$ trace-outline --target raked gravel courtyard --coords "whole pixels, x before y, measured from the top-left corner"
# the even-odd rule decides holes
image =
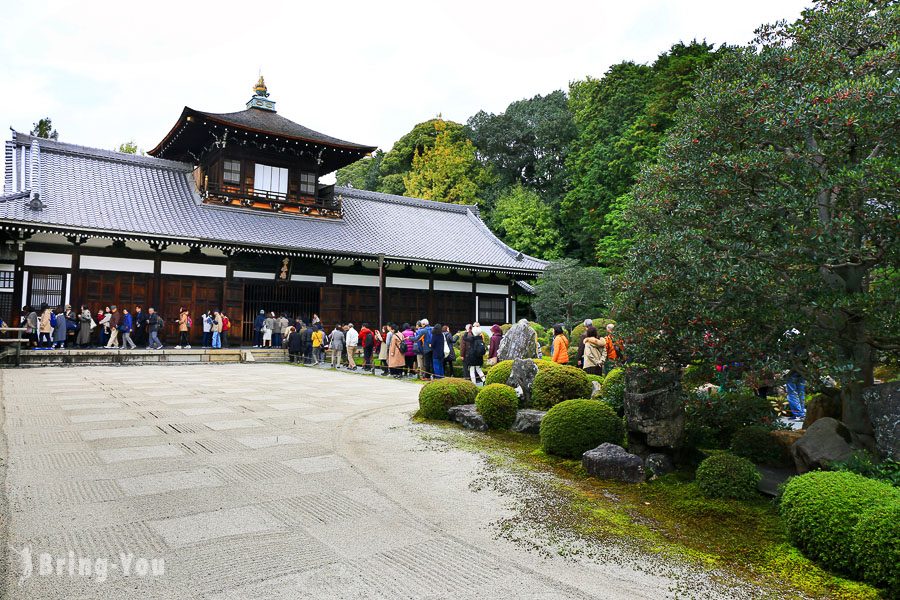
[[[672,595],[672,579],[613,561],[584,560],[540,555],[497,536],[494,522],[510,515],[509,503],[499,493],[471,485],[482,465],[477,454],[453,449],[433,452],[409,416],[416,410],[419,386],[408,382],[276,364],[39,368],[0,371],[2,385],[5,481],[3,528],[8,544],[4,597],[29,599],[72,598],[286,599],[303,598],[660,598]],[[86,573],[84,563],[106,560],[106,577]],[[163,559],[163,573],[140,575],[155,560]],[[52,575],[41,560],[54,559]]]

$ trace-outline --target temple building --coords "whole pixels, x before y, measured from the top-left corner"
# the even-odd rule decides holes
[[[156,307],[168,320],[171,335],[180,306],[198,315],[209,309],[223,309],[233,323],[232,337],[250,341],[253,317],[262,309],[307,318],[317,313],[324,323],[410,321],[424,316],[457,327],[476,320],[486,323],[510,322],[516,318],[516,294],[541,272],[546,263],[510,248],[492,234],[479,217],[478,207],[443,203],[322,184],[322,177],[369,154],[376,148],[323,135],[278,115],[261,76],[244,111],[216,114],[185,107],[174,126],[146,157],[38,138],[14,131],[5,148],[5,168],[0,210],[0,318],[15,324],[22,306],[85,304],[94,312],[107,305]],[[200,326],[193,327],[192,339],[201,336]]]

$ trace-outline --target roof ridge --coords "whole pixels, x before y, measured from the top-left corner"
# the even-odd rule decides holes
[[[192,166],[182,162],[148,156],[134,155],[111,150],[69,143],[45,138],[41,138],[13,130],[15,143],[24,146],[30,146],[36,139],[42,151],[48,151],[88,157],[115,162],[187,172],[192,171]]]
[[[386,193],[344,186],[339,186],[335,185],[335,193],[366,200],[372,200],[419,207],[458,213],[472,212],[472,208],[478,213],[478,205],[458,204],[429,200],[407,196]]]

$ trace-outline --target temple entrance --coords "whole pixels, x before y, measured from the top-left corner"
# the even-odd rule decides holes
[[[273,311],[278,315],[285,312],[289,319],[301,318],[304,322],[309,323],[313,314],[318,314],[320,310],[320,286],[313,284],[289,283],[273,283],[256,283],[244,285],[243,321],[243,340],[250,342],[253,338],[253,323],[260,310],[264,310],[268,314]]]

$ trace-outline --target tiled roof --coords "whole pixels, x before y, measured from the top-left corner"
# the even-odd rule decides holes
[[[191,166],[185,163],[89,148],[42,139],[38,140],[39,159],[32,161],[34,137],[14,132],[12,144],[7,144],[6,171],[18,170],[15,190],[8,176],[0,200],[0,224],[24,224],[114,235],[129,235],[239,247],[289,250],[372,257],[382,254],[388,259],[531,274],[541,271],[546,263],[509,248],[491,233],[477,215],[477,207],[456,205],[339,187],[334,189],[343,199],[343,218],[336,221],[201,203],[191,176]],[[25,188],[38,193],[45,208],[39,211],[28,208],[25,200],[9,197]],[[21,176],[22,160],[27,158],[25,182]],[[37,167],[31,178],[27,176],[34,162]]]

